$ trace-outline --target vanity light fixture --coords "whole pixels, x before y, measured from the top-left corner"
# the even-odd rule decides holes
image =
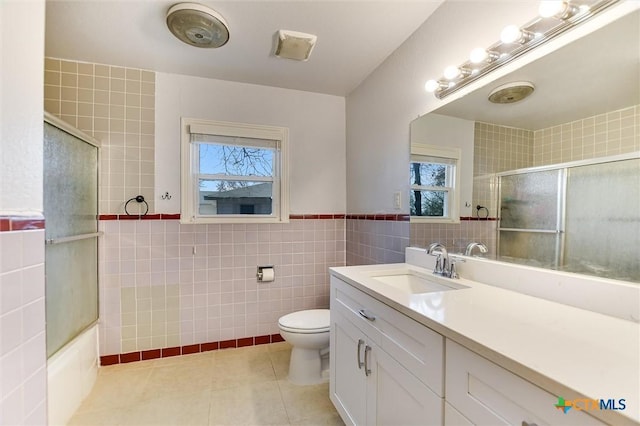
[[[568,1],[561,1],[554,0],[550,1],[541,1],[538,11],[540,16],[543,18],[548,18],[555,17],[559,19],[568,19],[580,12],[580,8],[570,4]]]
[[[494,70],[514,60],[529,51],[547,42],[566,31],[589,19],[620,0],[562,0],[560,1],[541,1],[538,11],[540,15],[522,26],[510,25],[504,28],[501,34],[500,40],[487,48],[478,47],[472,50],[468,61],[458,66],[449,66],[444,70],[443,77],[437,80],[430,80],[426,82],[425,87],[426,92],[434,93],[437,98],[441,99]]]

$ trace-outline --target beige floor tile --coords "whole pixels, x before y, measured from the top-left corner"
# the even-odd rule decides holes
[[[168,397],[152,399],[139,404],[135,407],[128,407],[127,423],[133,425],[178,425],[182,426],[191,425],[207,425],[209,421],[210,392],[207,388],[207,390],[194,393],[186,393],[182,395],[176,395]]]
[[[266,349],[259,346],[228,350],[217,353],[213,364],[212,373],[212,389],[214,390],[230,388],[249,384],[276,381],[275,371],[268,353]]]
[[[308,426],[316,426],[314,425],[323,426],[344,426],[345,424],[337,412],[333,412],[326,415],[318,415],[311,417],[298,420],[290,423],[291,425]]]
[[[282,343],[217,351],[100,368],[95,387],[70,422],[71,426],[144,425],[315,425],[344,425],[329,399],[328,384],[309,386],[296,386],[286,381],[291,347],[286,342]]]
[[[242,386],[231,389],[217,390],[212,391],[209,418],[209,425],[284,425],[289,424],[288,417],[281,398],[277,382],[273,381]]]
[[[132,405],[141,401],[143,392],[149,378],[153,370],[152,368],[142,368],[140,369],[122,369],[105,374],[100,373],[90,394],[81,405],[78,412],[118,408]]]
[[[291,346],[288,342],[284,341],[285,342],[279,342],[270,344],[265,346],[268,350],[270,352],[289,351],[291,350]]]
[[[316,418],[323,418],[334,414],[336,411],[329,398],[329,384],[325,383],[317,385],[301,386],[295,385],[290,383],[286,380],[279,380],[278,383],[284,403],[291,424],[307,422]]]
[[[204,363],[196,362],[192,364],[175,364],[157,367],[153,368],[151,372],[141,395],[142,399],[146,400],[171,395],[179,395],[206,390],[210,390],[213,376],[213,363]]]
[[[286,349],[282,350],[269,352],[269,356],[271,360],[276,377],[279,380],[287,378],[289,369],[290,357],[290,349]]]

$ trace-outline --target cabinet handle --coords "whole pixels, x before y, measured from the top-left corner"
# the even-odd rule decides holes
[[[523,420],[522,422],[522,426],[537,426],[537,424],[535,423],[531,423]]]
[[[364,309],[360,309],[358,312],[360,316],[361,316],[369,321],[373,321],[377,318],[374,316],[366,313]]]
[[[361,369],[365,364],[365,363],[361,361],[361,346],[365,343],[364,340],[360,339],[358,340],[357,351],[357,358],[358,368]],[[365,361],[366,363],[366,358]]]
[[[368,355],[372,348],[369,346],[367,344],[365,348],[364,361],[365,375],[368,376],[371,374],[371,369],[369,369],[368,362]]]

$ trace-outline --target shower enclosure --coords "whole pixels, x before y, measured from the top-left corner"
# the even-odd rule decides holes
[[[598,162],[594,161],[500,173],[499,178],[499,204],[500,220],[498,230],[498,251],[500,259],[530,265],[631,281],[640,282],[640,265],[637,260],[640,249],[640,159],[637,154]]]
[[[47,343],[47,355],[49,358],[98,320],[97,236],[98,172],[98,147],[95,141],[52,116],[45,114],[44,133],[44,213],[46,221],[45,234],[46,329]]]

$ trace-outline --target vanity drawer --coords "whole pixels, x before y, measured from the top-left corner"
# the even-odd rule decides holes
[[[331,280],[332,302],[336,304],[331,306],[332,310],[337,309],[387,353],[395,359],[439,396],[443,396],[444,392],[444,338],[439,334],[370,296],[346,283],[332,276]]]
[[[559,398],[454,342],[446,339],[446,391],[445,400],[474,425],[553,425],[557,424],[568,425],[604,425],[600,421],[582,411],[572,410],[566,414],[554,406]],[[445,415],[445,424],[454,424],[446,420]]]

